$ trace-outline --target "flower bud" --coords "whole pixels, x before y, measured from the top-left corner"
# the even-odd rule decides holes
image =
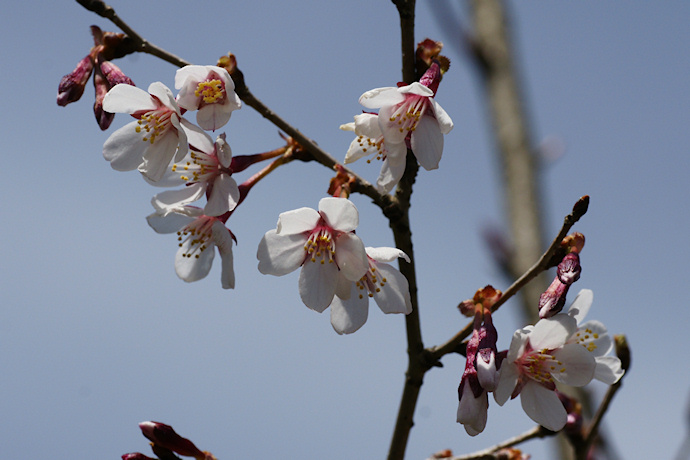
[[[65,106],[70,103],[79,100],[83,93],[87,82],[93,70],[93,62],[88,55],[80,61],[72,72],[62,77],[58,89],[57,104],[60,106]]]
[[[556,277],[551,284],[543,294],[541,294],[539,301],[539,315],[540,319],[548,318],[553,316],[560,312],[564,307],[569,286],[569,285],[563,283]]]
[[[132,80],[127,76],[124,73],[118,66],[109,61],[103,60],[101,56],[97,60],[99,64],[100,70],[102,74],[105,78],[108,84],[111,88],[118,84],[127,84],[135,86]]]
[[[419,83],[427,87],[433,91],[435,95],[438,89],[439,84],[442,78],[442,75],[439,61],[434,60],[431,65],[420,79]]]
[[[171,426],[162,423],[150,421],[140,422],[139,426],[144,436],[156,445],[174,452],[180,455],[198,458],[206,458],[206,454],[198,449],[191,441],[178,435]]]
[[[97,67],[94,76],[95,97],[94,108],[94,114],[101,130],[105,130],[110,126],[115,115],[104,110],[103,109],[103,100],[110,88],[107,81],[98,68]]]
[[[135,453],[131,453],[125,454],[121,456],[122,460],[156,460],[143,454],[138,452]]]
[[[571,252],[565,256],[557,268],[557,277],[563,284],[570,285],[580,278],[581,272],[580,258],[577,252]]]

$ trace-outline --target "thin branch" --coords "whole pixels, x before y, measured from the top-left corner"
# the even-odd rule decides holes
[[[532,439],[549,437],[558,434],[541,426],[537,426],[528,431],[489,448],[469,454],[451,457],[449,460],[492,460],[496,458],[493,454],[499,450],[511,447]]]
[[[586,213],[589,202],[589,196],[585,195],[576,202],[571,213],[567,215],[564,219],[563,225],[549,247],[542,255],[538,261],[506,290],[498,301],[492,306],[492,312],[494,312],[530,281],[544,271],[557,263],[558,257],[553,257],[558,253],[562,240],[568,233],[574,224]],[[461,343],[472,331],[472,322],[471,322],[447,342],[442,345],[428,349],[428,359],[432,362],[436,362],[446,354],[456,351]]]

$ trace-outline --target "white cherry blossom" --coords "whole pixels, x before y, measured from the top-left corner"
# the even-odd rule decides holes
[[[344,163],[348,164],[367,156],[374,155],[376,159],[382,160],[381,171],[377,183],[379,190],[385,193],[390,192],[397,184],[405,171],[407,148],[404,141],[396,144],[385,140],[378,122],[378,115],[369,113],[354,116],[355,122],[341,125],[340,129],[354,132],[357,136],[352,142],[345,156]]]
[[[299,279],[299,290],[302,301],[309,308],[322,313],[332,302],[340,275],[351,281],[357,281],[363,277],[369,268],[369,264],[363,243],[354,232],[359,222],[358,211],[352,202],[344,198],[327,197],[320,200],[318,211],[310,208],[302,208],[280,214],[276,229],[268,231],[260,242],[257,255],[259,261],[258,268],[261,273],[282,276],[302,267]]]
[[[514,333],[507,356],[501,364],[499,385],[494,392],[495,401],[500,405],[519,394],[524,411],[531,419],[550,430],[559,431],[566,425],[567,413],[556,393],[556,381],[573,386],[584,386],[593,378],[596,365],[593,355],[582,346],[568,341],[577,329],[576,319],[565,314],[558,314],[550,318],[540,320],[533,326],[528,326]]]
[[[157,233],[177,233],[179,248],[175,257],[175,270],[179,278],[187,282],[197,281],[207,276],[211,268],[215,253],[214,247],[218,249],[222,262],[221,281],[223,289],[234,289],[235,281],[233,262],[232,246],[233,240],[232,235],[223,222],[216,217],[203,214],[203,210],[192,206],[181,206],[177,208],[158,209],[146,218],[148,223]]]
[[[139,88],[125,84],[118,84],[107,93],[103,101],[103,110],[113,113],[130,113],[136,120],[115,131],[106,141],[103,147],[103,155],[114,170],[125,171],[137,169],[149,179],[155,182],[161,178],[173,160],[178,161],[186,154],[188,141],[195,142],[200,136],[205,135],[202,130],[182,118],[179,108],[170,90],[161,82],[154,82],[149,87],[147,92]]]
[[[175,80],[175,88],[179,90],[177,101],[180,107],[190,111],[197,110],[197,123],[205,130],[215,130],[226,124],[229,120],[233,111],[241,108],[241,102],[234,90],[235,86],[227,70],[220,67],[213,66],[189,65],[177,70]]]
[[[331,304],[331,324],[338,334],[350,334],[359,329],[367,321],[369,297],[373,298],[384,313],[398,313],[409,314],[412,310],[408,281],[400,271],[387,263],[401,257],[409,262],[409,257],[402,251],[396,248],[383,247],[377,248],[366,247],[369,269],[363,277],[354,282],[344,277],[341,278],[341,283]]]

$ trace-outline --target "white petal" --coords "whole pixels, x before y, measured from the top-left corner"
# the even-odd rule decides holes
[[[282,235],[290,235],[299,234],[313,230],[321,217],[319,213],[313,209],[304,207],[294,210],[285,212],[280,214],[279,217],[276,232]]]
[[[359,138],[355,138],[351,143],[345,156],[344,160],[344,164],[349,164],[359,159],[370,155],[376,152],[374,149],[366,145],[366,140],[364,144],[361,143]]]
[[[569,315],[576,319],[577,324],[580,324],[589,311],[593,301],[593,291],[588,289],[582,289],[578,294],[572,303],[568,311],[568,315]]]
[[[360,96],[359,101],[360,104],[367,108],[378,108],[387,105],[394,105],[404,101],[404,96],[400,93],[396,87],[383,87],[373,89],[366,92]]]
[[[365,293],[361,298],[354,283],[351,283],[352,289],[349,299],[343,300],[338,297],[334,297],[330,306],[331,310],[331,325],[338,334],[349,334],[355,332],[364,325],[367,320],[368,314],[368,297]]]
[[[379,110],[378,123],[383,136],[386,143],[395,144],[403,144],[409,131],[407,130],[401,130],[399,126],[396,122],[390,120],[397,107],[392,105],[385,105]]]
[[[567,413],[562,403],[554,391],[548,389],[533,381],[529,381],[522,390],[520,396],[523,409],[528,416],[537,423],[552,431],[559,431],[565,426],[567,419]]]
[[[227,143],[225,134],[223,133],[217,137],[215,142],[216,154],[218,159],[220,163],[223,167],[228,167],[231,165],[232,157],[232,151],[229,144]]]
[[[188,143],[203,152],[209,154],[213,152],[214,148],[214,143],[211,137],[200,128],[187,120],[183,118],[179,118],[179,126],[186,137],[185,144]],[[181,148],[186,152],[186,145]]]
[[[151,145],[147,142],[143,141],[144,134],[135,132],[139,124],[135,121],[116,130],[106,141],[103,147],[103,155],[106,160],[109,161],[112,168],[119,171],[128,171],[136,169],[142,164],[144,152]]]
[[[372,247],[366,247],[365,250],[367,255],[378,262],[391,262],[396,260],[399,258],[404,258],[409,264],[410,258],[403,251],[397,248],[387,247],[380,247],[376,248]]]
[[[441,134],[448,134],[453,128],[453,123],[450,117],[445,111],[434,99],[430,99],[433,112],[440,128]]]
[[[234,272],[232,246],[233,242],[232,237],[228,229],[221,222],[217,221],[213,224],[212,230],[213,240],[217,247],[221,258],[222,267],[221,276],[222,289],[234,289],[235,285],[235,277]]]
[[[411,137],[411,148],[415,155],[419,163],[424,169],[429,170],[437,169],[442,156],[444,141],[443,135],[440,130],[437,121],[432,117],[424,114],[417,123],[416,128]]]
[[[205,187],[201,184],[193,184],[193,185],[177,190],[171,190],[159,193],[153,197],[152,204],[156,210],[162,211],[163,215],[164,215],[176,208],[183,206],[198,200],[205,194]]]
[[[287,235],[277,234],[275,230],[269,230],[261,240],[257,253],[257,257],[259,261],[258,268],[262,274],[269,274],[277,276],[282,276],[296,270],[304,262],[306,255],[304,248],[307,238],[302,235]]]
[[[205,214],[211,216],[218,216],[234,209],[238,203],[240,194],[238,186],[235,180],[227,174],[223,173],[218,176],[214,182],[212,190],[204,211]]]
[[[148,92],[153,96],[157,97],[161,103],[171,110],[175,112],[180,115],[179,108],[171,91],[167,86],[160,82],[154,82],[149,85]]]
[[[571,317],[565,314],[558,314],[553,317],[546,319],[542,319],[535,324],[534,328],[529,336],[529,340],[532,347],[539,350],[544,349],[555,349],[561,347],[577,328],[576,321]]]
[[[593,355],[580,345],[574,344],[565,344],[562,349],[556,350],[553,354],[554,358],[563,364],[556,364],[554,369],[551,372],[553,378],[560,382],[573,386],[583,386],[589,383],[593,377],[596,363]]]
[[[187,65],[177,70],[175,77],[175,89],[181,89],[183,85],[189,81],[197,83],[203,81],[207,78],[210,71],[209,66],[199,65]]]
[[[303,302],[307,307],[320,313],[324,311],[331,303],[334,297],[338,276],[338,271],[337,266],[333,263],[329,263],[317,259],[314,263],[309,258],[304,264],[300,273],[299,282],[299,288],[300,296]]]
[[[154,213],[146,217],[148,225],[158,233],[165,234],[177,232],[194,220],[195,218],[175,213],[171,213],[166,216],[156,213]]]
[[[166,132],[156,138],[154,144],[149,144],[143,156],[143,162],[138,168],[139,171],[154,182],[162,178],[164,174],[169,167],[178,148],[179,138],[176,132],[169,128]]]
[[[148,92],[134,86],[126,84],[118,84],[108,91],[103,100],[103,109],[108,112],[113,113],[133,113],[137,111],[144,110],[149,111],[157,108],[157,104]]]
[[[488,400],[488,396],[485,391],[476,399],[467,381],[464,385],[462,394],[458,405],[457,416],[457,422],[463,424],[468,434],[472,436],[475,436],[483,431],[486,425],[487,420]]]
[[[376,273],[380,280],[386,279],[379,291],[372,293],[377,304],[384,313],[401,313],[408,314],[412,311],[412,307],[410,298],[408,280],[397,269],[385,263],[378,263],[376,266]]]
[[[194,255],[187,257],[184,255],[190,251],[191,239],[186,239],[178,250],[175,259],[175,269],[178,277],[186,282],[193,282],[202,279],[207,276],[211,268],[215,253],[214,245],[210,244],[206,249],[200,252],[198,251],[194,254],[198,254],[198,258]]]
[[[410,94],[432,98],[434,96],[434,92],[429,88],[425,86],[418,82],[413,82],[412,84],[398,88],[398,92],[402,94]]]
[[[348,199],[342,198],[327,197],[320,200],[319,205],[319,212],[329,226],[334,229],[341,232],[349,232],[354,230],[358,226],[359,220],[359,216],[358,211],[354,204]]]
[[[344,233],[337,237],[335,241],[335,261],[343,276],[352,281],[358,281],[368,271],[369,265],[364,246],[360,238],[352,233]]]
[[[382,134],[378,121],[378,114],[363,113],[355,116],[355,126],[354,130],[357,135],[375,139],[379,138]]]
[[[501,406],[510,398],[517,384],[518,378],[518,368],[513,362],[509,362],[505,359],[504,359],[501,366],[499,376],[499,382],[494,392],[493,392],[495,401]]]
[[[601,323],[597,321],[589,321],[580,326],[576,332],[568,340],[569,343],[577,343],[583,346],[596,357],[604,356],[613,349],[613,340],[609,335],[605,326]]]
[[[619,358],[612,356],[605,356],[603,357],[596,358],[596,366],[594,376],[594,378],[609,385],[616,383],[624,373],[623,369],[621,367],[621,363]]]
[[[229,104],[215,103],[213,104],[205,105],[197,112],[196,119],[199,126],[204,129],[213,131],[225,125],[230,119],[232,111],[237,108]]]

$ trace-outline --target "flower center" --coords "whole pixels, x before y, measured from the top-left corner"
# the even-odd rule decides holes
[[[545,386],[550,386],[554,385],[552,374],[565,372],[565,367],[563,363],[555,358],[545,349],[541,350],[536,350],[526,354],[519,360],[519,366],[528,377]]]
[[[150,142],[152,144],[155,142],[156,138],[166,132],[171,125],[171,116],[173,112],[167,108],[160,108],[160,109],[149,111],[137,116],[138,119],[136,128],[135,129],[137,133],[141,133],[144,129],[146,132],[142,140]]]
[[[187,242],[189,242],[189,250],[181,255],[184,257],[191,258],[199,258],[201,253],[209,247],[208,242],[212,235],[212,228],[215,218],[207,216],[201,216],[193,221],[182,229],[177,232],[178,238],[178,246],[181,247]]]
[[[405,100],[400,104],[390,118],[390,122],[397,123],[399,131],[402,133],[406,131],[410,132],[415,130],[418,122],[425,110],[428,100],[427,96],[411,95],[407,95]]]
[[[375,139],[359,135],[356,140],[364,153],[373,154],[375,155],[376,160],[380,160],[385,159],[384,139],[382,135],[379,138]],[[371,163],[371,158],[367,159],[367,163]]]
[[[369,260],[369,270],[362,278],[355,283],[359,291],[359,298],[362,299],[366,295],[373,298],[374,292],[380,292],[387,282],[386,278],[379,275],[375,266]]]
[[[317,262],[317,260],[322,264],[326,264],[326,259],[329,263],[333,263],[333,258],[335,251],[335,244],[333,238],[329,229],[324,227],[318,227],[312,233],[305,244],[304,249],[310,257],[311,262]]]
[[[195,96],[202,97],[204,103],[209,104],[215,103],[224,98],[224,91],[222,82],[218,79],[213,79],[198,83],[196,91],[195,92]]]
[[[190,183],[203,182],[211,182],[220,172],[220,166],[217,157],[200,152],[190,151],[191,160],[184,163],[177,163],[172,165],[172,171],[181,173],[180,178],[186,182]]]

